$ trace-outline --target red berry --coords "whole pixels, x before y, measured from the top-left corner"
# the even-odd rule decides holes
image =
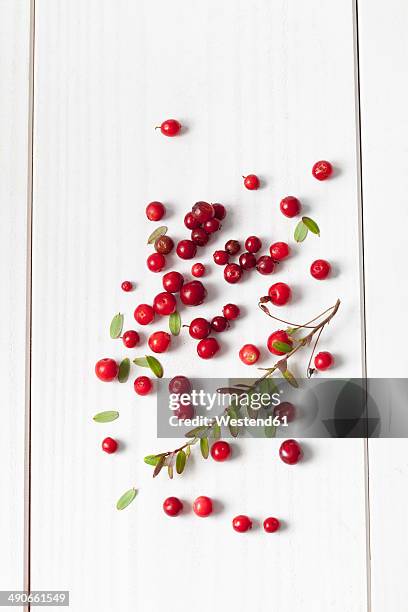
[[[224,219],[226,215],[226,211],[225,207],[222,204],[216,203],[212,205],[214,210],[214,215],[217,219],[222,220]]]
[[[197,346],[197,352],[199,356],[203,359],[209,359],[215,356],[215,355],[219,350],[219,344],[215,338],[210,337],[200,340]]]
[[[234,304],[230,303],[223,307],[223,313],[224,317],[228,320],[234,320],[239,317],[240,314],[240,310],[238,306]]]
[[[109,382],[113,381],[116,377],[118,372],[118,367],[117,362],[110,358],[103,358],[96,363],[95,367],[95,371],[96,375],[100,380],[105,382]]]
[[[150,305],[146,304],[141,304],[137,306],[134,312],[134,317],[137,322],[141,325],[146,325],[150,323],[154,320],[155,316],[154,309]]]
[[[232,524],[234,530],[238,532],[242,533],[246,532],[252,528],[252,522],[248,516],[244,515],[238,515],[233,519]]]
[[[193,320],[189,327],[189,333],[192,338],[200,340],[206,338],[210,334],[211,330],[211,326],[209,322],[205,319],[200,317]]]
[[[118,442],[114,439],[110,437],[106,437],[102,442],[102,450],[109,454],[115,453],[118,448]]]
[[[195,499],[193,506],[193,510],[197,516],[201,517],[205,517],[209,516],[212,512],[212,501],[209,497],[205,496],[200,496]]]
[[[192,389],[190,380],[186,376],[179,375],[172,378],[169,383],[168,388],[170,393],[179,394],[190,393]]]
[[[256,190],[259,188],[260,184],[259,178],[255,175],[251,174],[244,177],[244,186],[249,190]]]
[[[224,248],[227,253],[232,256],[236,255],[239,251],[240,251],[241,247],[240,243],[236,240],[230,239],[232,240],[227,241]]]
[[[197,220],[202,224],[209,220],[213,218],[215,213],[213,206],[206,202],[200,201],[195,203],[192,209],[192,213]]]
[[[167,273],[163,276],[162,281],[163,288],[167,291],[171,293],[175,293],[179,292],[184,282],[184,277],[180,272],[172,271]]]
[[[313,176],[317,179],[321,181],[325,180],[331,176],[333,169],[331,163],[327,161],[322,160],[317,162],[313,165],[312,172]]]
[[[280,524],[279,520],[273,517],[269,517],[264,520],[263,525],[265,532],[270,533],[276,532],[279,528]]]
[[[132,291],[133,287],[133,284],[129,281],[123,281],[121,285],[121,287],[124,292],[128,292]]]
[[[191,269],[191,272],[194,277],[202,277],[205,273],[205,266],[201,263],[197,263],[193,265]]]
[[[211,324],[211,328],[216,332],[222,332],[226,330],[229,326],[229,324],[226,318],[222,316],[217,316],[212,319]]]
[[[136,331],[132,330],[131,330],[124,332],[122,338],[123,344],[128,348],[133,348],[139,343],[140,339],[139,335]]]
[[[260,356],[259,349],[255,345],[251,344],[246,344],[241,348],[239,352],[239,356],[242,362],[247,365],[252,365],[258,361]]]
[[[181,501],[176,497],[169,497],[164,500],[163,505],[163,509],[166,514],[173,517],[178,515],[182,510],[183,509],[183,505]]]
[[[256,267],[258,271],[259,272],[264,275],[270,274],[274,271],[275,265],[275,263],[271,256],[262,256],[257,260],[257,264]]]
[[[249,252],[245,252],[240,255],[239,259],[239,263],[242,269],[247,270],[254,268],[256,265],[256,258],[254,254]]]
[[[324,352],[320,352],[315,356],[314,363],[316,369],[321,371],[326,370],[331,367],[334,363],[334,359],[331,353],[326,351],[322,351]]]
[[[161,123],[160,128],[162,134],[167,136],[172,137],[176,136],[180,131],[182,126],[181,125],[177,120],[173,119],[168,119]]]
[[[146,208],[146,215],[149,220],[154,221],[158,221],[162,219],[165,214],[166,210],[164,205],[160,202],[155,201],[150,203],[149,203]]]
[[[193,230],[192,229],[191,235],[191,239],[192,241],[195,245],[203,247],[204,246],[208,243],[209,239],[209,235],[208,234],[203,228],[200,227]]]
[[[209,234],[215,233],[216,232],[221,229],[221,225],[220,221],[216,218],[215,217],[203,223],[203,229]]]
[[[187,306],[196,306],[202,304],[206,297],[207,292],[203,284],[199,281],[195,280],[184,284],[180,291],[180,298],[183,304]]]
[[[145,376],[140,376],[135,379],[134,384],[134,389],[137,394],[143,396],[148,394],[152,389],[152,383],[149,377]]]
[[[276,242],[270,246],[270,254],[274,261],[279,261],[283,260],[289,256],[290,250],[288,244],[283,242]]]
[[[172,239],[168,236],[164,235],[159,237],[155,240],[154,247],[157,252],[162,254],[164,255],[168,254],[172,251],[174,247],[174,243]]]
[[[184,224],[188,229],[192,230],[198,228],[200,225],[200,223],[193,214],[194,213],[190,212],[185,215],[184,220]]]
[[[279,455],[282,461],[290,465],[296,464],[301,459],[302,455],[302,451],[301,447],[297,441],[293,439],[288,439],[283,442],[280,447],[279,451]]]
[[[274,408],[274,417],[277,417],[281,422],[284,417],[288,423],[293,421],[295,417],[295,408],[293,404],[289,402],[283,402]]]
[[[253,253],[257,253],[262,247],[262,243],[260,239],[255,236],[251,236],[246,239],[245,243],[245,247],[248,252]]]
[[[148,344],[151,350],[156,353],[161,353],[165,352],[168,348],[171,342],[171,336],[166,332],[161,331],[157,331],[150,336],[148,340]]]
[[[228,459],[231,453],[231,449],[230,444],[224,441],[218,440],[212,444],[211,449],[211,455],[214,460],[218,462],[222,462]]]
[[[281,342],[286,344],[292,347],[293,343],[292,339],[289,336],[286,331],[282,330],[278,330],[271,334],[268,339],[267,343],[268,349],[272,354],[279,355],[283,355],[286,353],[283,351],[278,350],[280,349],[275,348],[274,343],[277,342]]]
[[[234,263],[232,263],[225,266],[224,271],[224,278],[228,283],[233,284],[237,283],[241,278],[242,276],[242,270],[240,266]]]
[[[182,403],[180,402],[177,408],[174,412],[175,416],[181,421],[185,420],[186,419],[191,419],[194,417],[195,413],[193,405],[189,402],[188,403],[184,402]]]
[[[153,303],[154,312],[158,314],[164,316],[173,314],[177,308],[177,303],[175,298],[172,293],[166,292],[162,292],[155,296]]]
[[[218,265],[224,265],[228,263],[229,259],[229,255],[227,251],[219,250],[218,250],[213,253],[213,258],[214,262]]]
[[[311,264],[310,271],[311,274],[315,279],[322,280],[326,279],[329,274],[331,270],[330,263],[325,260],[320,259],[316,260]]]
[[[301,207],[300,201],[296,197],[292,196],[288,196],[281,200],[280,205],[280,209],[283,214],[288,218],[292,218],[299,214]]]
[[[176,249],[177,254],[180,258],[185,260],[193,258],[196,254],[197,248],[195,243],[188,239],[184,239],[179,242]],[[197,230],[192,230],[195,231]]]
[[[279,282],[272,285],[269,289],[268,293],[272,303],[276,306],[281,306],[286,304],[289,300],[291,296],[291,290],[287,283]]]
[[[160,253],[152,253],[147,259],[147,266],[150,271],[155,272],[159,272],[165,267],[166,261],[164,256]]]

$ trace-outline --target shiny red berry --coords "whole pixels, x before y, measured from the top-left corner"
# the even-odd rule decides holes
[[[191,239],[194,244],[201,247],[205,246],[208,242],[209,240],[209,236],[207,232],[201,227],[200,227],[191,231]]]
[[[227,304],[223,307],[223,316],[228,320],[234,320],[239,317],[240,313],[240,310],[238,306],[234,304],[231,303]]]
[[[118,448],[118,442],[114,439],[110,437],[106,437],[102,442],[102,450],[107,453],[110,454],[115,453]]]
[[[185,239],[180,241],[177,245],[176,251],[178,256],[182,259],[186,260],[188,259],[192,259],[196,254],[197,249],[196,244],[191,240]],[[195,231],[197,230],[192,230]]]
[[[283,442],[280,447],[279,451],[279,455],[282,461],[290,465],[294,465],[301,459],[302,455],[302,450],[300,444],[296,440],[292,439],[288,439]]]
[[[311,274],[315,279],[322,280],[326,279],[329,274],[331,270],[330,263],[325,260],[320,259],[316,260],[311,264],[310,271]]]
[[[246,532],[252,528],[252,522],[248,516],[244,515],[237,515],[232,521],[232,525],[234,530],[238,532],[242,533]]]
[[[200,201],[195,203],[192,209],[192,213],[194,217],[198,220],[201,225],[214,217],[215,213],[213,206],[206,202]]]
[[[268,293],[270,298],[273,305],[278,306],[282,306],[286,304],[290,300],[291,294],[291,290],[287,283],[279,282],[272,285],[269,289]]]
[[[239,259],[239,263],[242,269],[247,270],[255,268],[257,262],[254,254],[249,252],[245,252],[240,255]]]
[[[215,316],[211,321],[211,328],[216,332],[222,332],[226,330],[229,326],[229,324],[226,318],[222,316]]]
[[[156,353],[161,353],[165,352],[169,348],[171,341],[171,336],[167,332],[161,331],[157,331],[150,336],[148,340],[148,344],[151,350]]]
[[[207,292],[203,284],[199,281],[195,280],[184,284],[180,291],[180,298],[183,304],[187,306],[195,306],[199,305],[204,302]]]
[[[259,272],[264,275],[270,274],[274,271],[275,265],[275,263],[271,256],[262,256],[257,260],[257,264],[256,267],[258,271]]]
[[[280,209],[283,214],[284,215],[289,218],[292,218],[299,214],[301,207],[300,201],[296,197],[292,196],[287,196],[281,200],[280,205]]]
[[[228,283],[233,284],[237,283],[241,278],[242,276],[242,269],[238,264],[232,263],[225,266],[224,271],[224,278]]]
[[[124,345],[128,348],[133,348],[139,343],[140,339],[139,335],[136,331],[132,330],[127,330],[129,331],[124,332],[122,336],[122,340]]]
[[[178,395],[186,393],[186,394],[191,392],[192,388],[190,380],[187,377],[180,375],[173,377],[170,381],[168,385],[169,392],[174,394],[178,394]]]
[[[229,255],[227,251],[219,250],[218,250],[213,253],[213,258],[214,262],[218,265],[224,265],[228,263],[229,259]]]
[[[315,369],[323,371],[329,369],[334,363],[334,359],[331,353],[326,351],[322,351],[324,352],[319,352],[315,357],[314,361]]]
[[[185,215],[184,220],[184,224],[188,229],[192,230],[197,228],[200,227],[200,223],[193,214],[194,213],[190,212]]]
[[[293,421],[295,418],[295,414],[296,412],[295,407],[292,403],[288,402],[283,402],[274,408],[274,417],[277,417],[281,421],[285,418],[288,423]]]
[[[194,406],[189,402],[187,402],[183,401],[185,402],[180,402],[178,406],[174,412],[174,415],[181,421],[194,418],[195,413]]]
[[[177,303],[175,298],[173,294],[166,291],[158,294],[154,299],[153,304],[153,308],[156,313],[163,316],[170,315],[176,311],[177,307]]]
[[[241,247],[240,243],[236,240],[231,239],[227,241],[224,248],[227,253],[232,256],[238,254],[241,249]]]
[[[219,344],[215,338],[210,337],[200,340],[197,346],[197,353],[201,359],[209,359],[215,356],[219,349]]]
[[[283,343],[288,345],[291,347],[293,346],[293,342],[285,330],[278,330],[271,334],[268,339],[267,344],[268,349],[271,353],[279,356],[285,354],[285,351],[282,351],[273,344],[275,343]]]
[[[155,316],[154,309],[150,305],[146,304],[141,304],[136,307],[134,313],[134,317],[137,322],[141,325],[146,325],[150,323],[154,320]]]
[[[246,344],[239,350],[239,356],[242,362],[247,365],[252,365],[256,363],[259,359],[260,355],[260,351],[255,345],[251,344]]]
[[[191,271],[192,275],[197,278],[202,277],[205,273],[205,266],[201,263],[197,263],[192,266]]]
[[[210,453],[213,459],[218,462],[222,462],[226,460],[230,457],[231,452],[231,448],[229,443],[224,441],[218,440],[212,444]]]
[[[280,527],[280,523],[278,519],[273,517],[269,517],[264,520],[263,525],[265,532],[270,533],[276,532],[279,528]]]
[[[258,177],[258,176],[251,174],[244,177],[244,186],[249,190],[256,190],[258,189],[260,185],[260,181]]]
[[[174,517],[178,515],[183,509],[183,505],[181,501],[176,497],[169,497],[164,500],[163,505],[163,509],[165,513],[169,516]]]
[[[158,221],[162,219],[165,214],[166,210],[164,205],[160,202],[155,201],[150,203],[149,203],[146,208],[146,215],[149,220],[154,221]]]
[[[121,285],[121,287],[124,292],[128,292],[132,291],[133,287],[133,284],[129,281],[123,281]]]
[[[208,337],[211,331],[211,324],[205,319],[200,317],[195,319],[191,322],[189,328],[189,333],[192,338],[200,340]]]
[[[168,254],[173,250],[174,246],[174,242],[169,236],[165,235],[164,235],[157,238],[154,243],[154,247],[156,251],[156,252],[160,253],[164,255]]]
[[[140,376],[135,379],[134,384],[134,389],[137,394],[143,396],[148,394],[152,389],[152,382],[149,377],[145,376]]]
[[[216,218],[215,217],[203,223],[203,229],[209,234],[215,233],[216,232],[221,229],[221,225],[220,221]]]
[[[179,134],[182,126],[181,125],[178,120],[172,119],[167,119],[161,123],[160,128],[162,134],[169,137],[173,137]]]
[[[276,242],[270,246],[270,254],[274,261],[281,261],[285,259],[289,256],[290,250],[288,244],[283,242]]]
[[[248,252],[253,253],[257,253],[262,247],[262,241],[256,236],[250,236],[246,239],[245,244],[245,248]]]
[[[325,180],[330,177],[333,171],[333,168],[330,162],[323,160],[317,162],[313,165],[312,172],[313,176],[317,179],[321,181]]]
[[[212,501],[209,497],[205,496],[200,496],[195,499],[193,506],[193,510],[196,515],[200,517],[206,517],[211,514],[213,509],[212,505]]]
[[[117,362],[110,358],[103,358],[96,363],[95,367],[95,371],[96,375],[101,381],[105,382],[109,382],[113,381],[116,377],[118,372],[118,367]]]
[[[150,271],[155,272],[159,272],[165,267],[166,261],[164,256],[160,253],[155,253],[151,254],[147,259],[147,266]]]
[[[184,282],[184,277],[180,272],[172,271],[167,273],[163,276],[162,281],[163,288],[167,291],[171,293],[175,293],[179,292]]]
[[[223,205],[219,203],[216,203],[212,205],[214,210],[214,215],[217,219],[222,220],[226,217],[226,209]]]

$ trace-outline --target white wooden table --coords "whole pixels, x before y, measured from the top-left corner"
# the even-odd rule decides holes
[[[180,218],[195,200],[221,201],[232,211],[223,231],[200,260],[209,263],[212,251],[228,238],[259,234],[267,241],[290,240],[292,225],[277,212],[281,196],[296,194],[323,229],[320,240],[308,238],[279,276],[293,285],[299,298],[286,310],[295,321],[313,315],[341,297],[343,305],[323,344],[337,355],[336,376],[407,376],[406,273],[408,90],[406,85],[408,5],[402,0],[331,0],[222,0],[173,0],[0,0],[0,116],[1,382],[2,418],[0,433],[0,589],[68,589],[74,612],[209,610],[321,610],[327,612],[405,612],[408,592],[405,570],[407,563],[408,462],[405,440],[308,440],[309,459],[293,470],[276,460],[278,440],[241,442],[239,458],[224,465],[201,464],[172,482],[163,477],[154,482],[141,458],[166,446],[155,438],[155,397],[137,399],[131,386],[101,385],[92,374],[94,361],[105,354],[120,358],[121,346],[108,338],[107,329],[113,312],[124,311],[130,328],[134,306],[159,290],[160,278],[145,273],[146,237],[152,228],[143,215],[145,204],[155,198],[169,204],[172,235],[184,236]],[[212,298],[200,311],[205,315],[234,299],[253,313],[227,334],[228,350],[211,362],[196,363],[193,344],[182,341],[176,355],[164,356],[170,374],[233,375],[248,374],[235,357],[243,337],[262,344],[270,325],[254,308],[269,279],[259,277],[221,296],[214,268],[208,278]],[[223,511],[201,523],[189,513],[174,522],[163,516],[161,502],[170,493],[188,500],[205,493],[222,502]],[[259,519],[271,513],[284,518],[286,527],[272,539],[256,529],[247,537],[239,537],[227,526],[232,515],[243,512]],[[308,265],[319,256],[335,263],[335,278],[318,284],[308,276]],[[172,115],[189,127],[183,138],[165,139],[153,127]],[[314,160],[329,158],[338,170],[333,180],[318,184],[309,173]],[[118,495],[134,484],[140,491],[136,502],[122,514],[113,508]],[[118,437],[127,448],[113,457],[99,452],[100,441],[107,433]],[[92,423],[96,411],[118,408],[122,417],[109,427]],[[253,193],[243,190],[241,174],[259,172],[265,188]],[[137,281],[136,292],[124,295],[119,284],[125,277]]]

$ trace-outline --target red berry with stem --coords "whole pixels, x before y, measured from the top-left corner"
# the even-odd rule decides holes
[[[154,310],[151,305],[145,304],[141,304],[136,307],[134,313],[134,317],[137,322],[141,325],[145,325],[149,324],[154,320],[155,316]]]
[[[194,406],[189,402],[184,402],[182,403],[180,402],[177,408],[174,412],[174,415],[181,421],[183,421],[187,419],[191,419],[194,417],[195,413]]]
[[[209,234],[215,233],[221,229],[221,225],[220,221],[216,218],[215,217],[203,223],[203,229]]]
[[[211,514],[213,509],[212,505],[212,501],[209,497],[205,496],[200,496],[195,499],[193,506],[193,510],[196,515],[200,517],[206,517]]]
[[[231,239],[227,241],[224,248],[227,253],[232,256],[238,254],[241,249],[241,247],[240,243],[236,240]]]
[[[116,377],[118,372],[118,367],[117,362],[110,358],[103,358],[96,363],[95,367],[95,371],[96,375],[101,381],[105,382],[109,382],[113,381]]]
[[[213,258],[214,262],[218,265],[224,265],[228,263],[229,259],[229,255],[227,251],[219,250],[218,250],[213,253]]]
[[[242,269],[246,270],[253,269],[256,265],[256,258],[254,254],[249,252],[245,252],[240,255],[239,259],[239,263]]]
[[[249,190],[256,190],[258,189],[260,185],[260,181],[257,175],[251,174],[244,177],[244,186]]]
[[[199,281],[195,280],[184,284],[180,291],[180,298],[183,304],[187,306],[195,306],[199,305],[204,302],[207,292],[203,284]]]
[[[139,343],[140,339],[139,335],[136,331],[132,330],[127,330],[129,331],[124,332],[122,338],[123,344],[128,348],[133,348]]]
[[[283,402],[274,408],[274,417],[277,417],[281,421],[285,418],[288,423],[293,421],[295,418],[295,414],[296,412],[295,407],[292,403],[288,402]]]
[[[253,253],[257,253],[262,247],[262,241],[256,236],[250,236],[246,239],[245,243],[245,247],[248,252]]]
[[[312,172],[313,176],[318,180],[323,181],[330,177],[333,171],[333,168],[330,162],[323,160],[317,162],[313,165]]]
[[[272,354],[279,355],[284,355],[287,351],[281,351],[279,348],[279,344],[276,348],[275,343],[283,343],[291,347],[293,346],[293,342],[285,330],[278,330],[271,334],[268,339],[267,344],[268,349]]]
[[[177,245],[176,251],[178,256],[182,259],[186,260],[188,259],[192,259],[196,254],[197,249],[196,244],[191,240],[185,239],[180,241]],[[196,229],[192,231],[197,231]]]
[[[227,304],[223,307],[223,316],[228,320],[234,320],[239,317],[240,313],[240,310],[238,306],[234,304],[231,303]]]
[[[215,316],[211,321],[211,328],[216,332],[222,332],[226,330],[229,326],[228,320],[225,317],[221,316]]]
[[[237,515],[232,521],[232,525],[234,530],[238,532],[242,533],[246,532],[252,528],[252,522],[248,516],[244,515]]]
[[[171,293],[175,293],[179,292],[184,282],[184,278],[182,274],[176,271],[172,271],[165,274],[162,279],[162,283],[163,287],[166,291]]]
[[[291,294],[291,290],[287,283],[279,282],[272,285],[269,289],[268,294],[270,298],[273,305],[278,306],[282,306],[286,304],[290,300]]]
[[[140,376],[135,379],[134,384],[134,389],[137,394],[143,396],[149,394],[152,389],[152,382],[150,378],[146,376]]]
[[[214,209],[212,205],[208,203],[203,201],[198,201],[200,202],[195,203],[192,209],[192,213],[194,217],[198,220],[200,224],[203,224],[214,217],[215,213]]]
[[[182,126],[181,126],[180,122],[174,119],[168,119],[164,121],[163,121],[159,127],[162,134],[169,137],[173,137],[179,134]]]
[[[200,227],[200,223],[196,217],[194,216],[192,212],[190,212],[185,215],[184,220],[184,224],[188,229],[192,230],[197,228]]]
[[[271,256],[261,256],[257,261],[256,267],[258,271],[259,272],[264,275],[266,275],[270,274],[274,271],[275,265],[275,263]]]
[[[164,500],[163,505],[163,509],[165,513],[169,516],[174,517],[178,515],[183,509],[183,505],[181,501],[176,497],[169,497]]]
[[[225,441],[218,440],[212,444],[210,453],[212,458],[218,462],[222,462],[226,460],[230,457],[231,452],[231,448],[229,443]]]
[[[147,259],[147,266],[150,271],[155,272],[159,272],[165,267],[166,261],[164,256],[160,253],[155,253],[151,254]]]
[[[226,209],[223,205],[219,203],[215,203],[214,205],[213,203],[214,216],[219,220],[223,220],[226,216]]]
[[[192,266],[191,271],[192,275],[197,278],[202,277],[205,273],[205,266],[201,263],[197,263]]]
[[[168,292],[160,292],[154,299],[153,304],[153,308],[156,313],[163,316],[170,315],[176,311],[177,307],[177,303],[175,298],[173,294]]]
[[[208,337],[211,331],[211,324],[205,319],[200,317],[195,319],[191,322],[189,328],[189,333],[192,338],[200,340]]]
[[[281,261],[285,259],[289,256],[290,250],[288,244],[284,242],[276,242],[270,246],[270,254],[274,261]]]
[[[162,353],[166,351],[169,347],[171,343],[171,336],[167,332],[161,331],[157,331],[150,336],[148,340],[148,344],[151,350],[156,353]]]
[[[133,287],[133,286],[132,282],[128,281],[123,281],[121,285],[121,287],[124,292],[128,292],[132,291]]]
[[[164,205],[160,202],[155,201],[150,203],[149,203],[146,208],[146,215],[149,220],[154,221],[158,221],[162,219],[165,214],[166,210]]]
[[[326,351],[322,351],[324,352],[320,352],[315,356],[314,363],[316,369],[322,371],[329,369],[334,363],[334,359],[331,353]]]
[[[215,338],[210,337],[200,340],[197,346],[197,353],[201,359],[209,359],[215,356],[219,349],[219,344]]]
[[[187,394],[191,392],[192,388],[190,380],[187,377],[180,375],[173,377],[170,381],[168,385],[169,392],[175,394]]]
[[[268,517],[264,520],[263,525],[265,532],[269,533],[273,533],[277,531],[280,527],[280,523],[278,519],[273,517]]]
[[[191,239],[194,244],[201,247],[205,246],[208,242],[209,241],[209,237],[208,233],[202,228],[200,227],[193,230],[192,229],[191,235]]]
[[[239,350],[239,356],[242,362],[247,365],[252,365],[256,363],[259,359],[260,355],[260,351],[255,345],[251,344],[246,344]]]
[[[232,263],[225,266],[224,271],[224,278],[228,283],[233,284],[237,283],[241,278],[242,276],[242,269],[238,264]]]
[[[310,271],[311,274],[315,279],[322,280],[326,279],[329,274],[331,270],[330,263],[325,260],[320,259],[316,260],[311,264]]]
[[[288,439],[283,442],[280,447],[279,451],[279,455],[282,461],[289,465],[293,465],[297,463],[301,459],[302,455],[302,450],[300,444],[296,440],[292,439]]]
[[[118,442],[114,439],[110,437],[106,437],[102,442],[102,450],[107,453],[110,454],[115,453],[118,448]]]
[[[157,238],[154,243],[154,247],[157,252],[162,254],[164,255],[168,254],[173,250],[174,246],[174,242],[169,236],[165,235],[164,235]]]
[[[292,196],[287,196],[281,200],[280,205],[280,209],[283,214],[284,215],[289,218],[292,218],[299,214],[301,207],[300,201],[296,197]]]

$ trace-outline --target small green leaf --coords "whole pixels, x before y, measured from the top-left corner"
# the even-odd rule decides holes
[[[282,373],[284,378],[285,378],[288,383],[295,388],[297,388],[300,386],[299,385],[296,379],[292,373],[287,369],[286,371]]]
[[[207,459],[209,455],[209,445],[208,438],[206,437],[200,439],[200,447],[201,453],[204,459]]]
[[[169,465],[168,468],[168,475],[170,479],[173,479],[174,472],[173,465]]]
[[[309,217],[302,217],[302,220],[305,226],[313,233],[319,236],[320,236],[320,232],[319,228],[317,224],[314,220]]]
[[[115,411],[104,411],[94,415],[93,420],[96,422],[100,423],[104,423],[111,422],[115,420],[119,417],[119,412]]]
[[[146,359],[148,366],[156,377],[158,378],[162,378],[164,373],[163,367],[162,366],[158,359],[153,356],[147,355],[146,354]]]
[[[160,459],[160,455],[149,455],[145,457],[144,458],[144,462],[149,465],[154,466],[156,466]]]
[[[166,234],[168,229],[166,226],[160,226],[152,232],[148,239],[147,244],[154,244],[157,238],[158,238]]]
[[[124,493],[119,499],[117,502],[116,507],[118,510],[122,510],[126,508],[135,498],[137,494],[137,489],[133,488]]]
[[[169,328],[172,335],[177,336],[179,335],[181,327],[181,319],[180,315],[177,311],[170,315],[169,320]]]
[[[238,426],[236,425],[231,424],[230,420],[229,419],[228,426],[229,430],[232,437],[237,437],[239,432]],[[226,412],[230,419],[234,420],[238,418],[237,411],[233,408],[235,407],[230,406],[227,410]]]
[[[196,437],[201,438],[203,434],[203,433],[207,431],[207,427],[205,426],[199,426],[190,431],[185,434],[185,437],[190,438],[194,438]]]
[[[124,318],[123,314],[119,313],[113,317],[113,318],[110,325],[110,338],[115,339],[119,338],[122,332],[123,326]]]
[[[274,341],[272,344],[273,348],[282,353],[288,353],[292,351],[293,348],[294,347],[284,342],[278,341]]]
[[[182,448],[177,454],[176,461],[176,470],[178,474],[181,474],[184,470],[186,463],[186,454]]]
[[[128,378],[130,371],[130,359],[128,358],[124,358],[121,362],[119,366],[118,377],[118,381],[121,383],[125,383],[128,379]]]
[[[299,243],[304,241],[308,233],[308,229],[306,225],[304,224],[302,220],[300,220],[295,229],[294,233],[294,237],[295,241]]]
[[[216,422],[213,426],[212,431],[212,438],[215,440],[217,440],[221,438],[221,427]]]
[[[153,473],[153,478],[155,478],[160,472],[164,465],[166,460],[166,456],[164,455],[162,455],[156,465],[155,469]]]
[[[266,438],[271,438],[275,437],[276,433],[276,427],[272,425],[268,426],[269,425],[265,425],[264,430],[264,434]]]
[[[187,445],[185,452],[186,456],[186,460],[191,454],[191,449],[190,445]]]
[[[133,358],[133,363],[138,366],[143,367],[149,367],[148,361],[147,361],[146,357],[138,357],[134,359]]]

